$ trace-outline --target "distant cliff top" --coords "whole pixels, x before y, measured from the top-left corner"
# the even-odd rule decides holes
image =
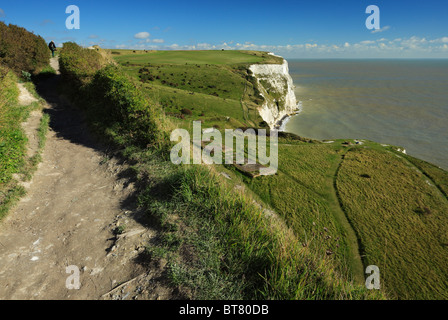
[[[113,50],[108,50],[118,63],[128,62],[131,64],[140,64],[149,62],[153,64],[174,64],[179,65],[192,64],[205,65],[203,64],[218,65],[260,64],[283,64],[284,58],[273,55],[268,52],[254,51],[216,50],[188,51],[158,51],[136,50],[121,50],[115,49]]]

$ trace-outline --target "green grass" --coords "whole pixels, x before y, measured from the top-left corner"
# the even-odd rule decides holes
[[[122,124],[116,123],[107,129],[117,137],[114,141],[126,147],[122,154],[131,159],[143,187],[139,199],[140,206],[161,226],[162,234],[158,241],[148,246],[147,254],[154,259],[166,259],[171,282],[184,289],[186,297],[200,299],[353,299],[384,298],[417,299],[446,298],[448,290],[447,276],[445,272],[448,243],[446,228],[448,222],[447,173],[427,163],[396,152],[394,148],[367,141],[362,144],[343,144],[344,140],[327,143],[285,135],[279,143],[279,169],[277,175],[251,179],[229,166],[193,167],[176,167],[159,158],[151,148],[145,151],[125,142],[121,132]],[[265,53],[235,52],[146,52],[119,51],[112,54],[130,76],[142,84],[135,84],[148,99],[161,106],[173,124],[164,128],[181,127],[191,129],[192,120],[203,120],[203,127],[215,126],[221,129],[258,125],[260,119],[256,112],[258,89],[246,71],[249,63],[274,63],[279,61]],[[380,267],[382,291],[367,291],[364,286],[364,270],[369,264]],[[231,182],[216,173],[223,170],[232,176]],[[267,215],[256,203],[276,211]],[[236,190],[237,185],[246,186],[244,193]]]
[[[441,191],[448,199],[448,172],[432,164],[422,160],[406,155],[400,154],[400,155],[414,165],[426,175]]]
[[[342,146],[343,139],[332,144],[308,143],[293,141],[285,141],[279,145],[280,162],[278,175],[253,179],[244,176],[240,176],[255,194],[276,211],[291,229],[299,242],[316,257],[332,264],[340,274],[361,284],[364,280],[364,268],[371,264],[379,265],[382,272],[384,288],[393,297],[406,298],[423,297],[427,298],[444,296],[448,289],[439,271],[434,271],[431,277],[422,276],[418,269],[426,268],[424,263],[407,268],[406,276],[401,276],[380,261],[374,262],[385,249],[384,244],[365,237],[366,228],[372,228],[372,222],[366,215],[374,214],[365,208],[375,203],[376,192],[362,194],[354,200],[350,192],[361,189],[356,179],[347,177],[348,158],[343,158],[350,147]],[[222,62],[200,62],[191,58],[192,53],[179,52],[167,54],[166,60],[149,59],[153,54],[137,53],[118,55],[117,59],[134,78],[145,82],[145,86],[153,99],[160,101],[166,112],[174,118],[176,125],[190,129],[192,120],[203,120],[203,127],[233,128],[260,123],[256,116],[245,113],[244,102],[253,107],[258,102],[253,99],[257,94],[256,89],[244,73],[244,68]],[[403,212],[423,214],[429,209],[444,212],[448,180],[446,172],[417,159],[406,157],[409,166],[401,168],[401,175],[409,178],[417,170],[421,170],[436,187],[431,188],[427,183],[416,191],[394,194],[392,198]],[[435,190],[441,195],[428,207],[424,202],[412,209],[405,204]],[[378,144],[368,141],[354,148],[367,148],[372,151],[372,157],[386,153],[386,149]],[[400,255],[398,251],[387,256],[390,265],[403,265],[409,260],[406,254]],[[428,260],[440,266],[442,252],[433,248]],[[387,171],[388,161],[379,156],[379,161],[375,169]],[[387,232],[381,240],[392,243],[397,235]],[[445,236],[442,231],[448,221],[442,221],[438,233],[442,240]],[[366,253],[376,252],[375,260],[366,258]],[[383,208],[384,212],[394,211],[390,203]],[[186,108],[191,111],[191,115],[181,115],[181,110]],[[407,247],[402,247],[403,252],[409,251],[418,239]],[[433,283],[437,281],[441,284],[435,290]],[[416,291],[416,287],[423,287],[420,293]],[[342,186],[341,177],[346,180]],[[238,78],[243,81],[231,81]],[[158,53],[162,58],[165,53]],[[182,56],[186,59],[177,61]],[[381,186],[388,185],[381,181]],[[195,58],[202,59],[200,54]]]
[[[174,169],[169,165],[171,173],[162,178],[155,172],[161,172],[159,163],[157,168],[147,167],[143,176],[154,182],[140,195],[140,204],[147,209],[150,216],[157,218],[164,231],[164,235],[159,243],[159,247],[153,245],[148,250],[151,257],[167,259],[170,278],[173,284],[187,289],[188,298],[203,299],[365,299],[382,298],[377,293],[368,291],[363,287],[346,282],[344,277],[333,269],[331,261],[322,258],[303,248],[301,241],[277,218],[267,216],[254,205],[250,193],[238,193],[219,176],[205,168],[195,167]]]
[[[446,230],[448,223],[448,203],[445,193],[447,172],[423,161],[395,152],[393,148],[385,148],[376,143],[365,141],[363,145],[344,147],[339,139],[333,144],[283,143],[280,139],[279,152],[279,173],[275,176],[252,179],[246,178],[247,185],[276,211],[294,231],[297,237],[318,255],[323,256],[328,249],[334,252],[333,263],[342,272],[349,270],[348,276],[362,282],[363,269],[369,265],[377,265],[380,269],[383,288],[389,297],[404,299],[447,299],[448,277],[444,269],[447,263],[448,237]],[[338,248],[333,240],[339,238]]]
[[[0,79],[1,84],[0,89],[0,220],[6,215],[17,200],[25,194],[25,189],[13,178],[13,174],[18,174],[22,175],[24,180],[29,180],[36,169],[38,164],[41,160],[41,152],[44,147],[49,121],[48,115],[43,115],[38,131],[38,151],[32,158],[27,158],[26,153],[26,147],[28,140],[21,124],[28,118],[30,111],[41,108],[43,100],[38,96],[32,83],[24,83],[25,87],[40,101],[27,106],[22,106],[18,104],[18,100],[19,90],[16,84],[18,80],[16,76],[9,72],[6,77]]]
[[[228,67],[215,65],[202,65],[196,64],[194,65],[170,65],[146,66],[140,69],[139,79],[144,80],[148,83],[163,85],[203,94],[212,95],[226,99],[239,100],[244,93],[245,79]]]
[[[142,107],[156,108],[162,94],[150,96],[147,90],[141,90],[142,86],[125,77],[119,68],[108,67],[95,75],[91,83],[87,83],[81,88],[71,87],[83,93],[82,103],[90,108],[86,110],[89,120],[94,122],[95,127],[100,128],[105,138],[121,149],[120,154],[134,164],[132,168],[139,178],[139,206],[148,213],[153,225],[160,228],[160,236],[148,245],[147,254],[153,262],[165,259],[171,283],[182,291],[186,298],[195,299],[366,299],[383,298],[382,293],[368,291],[364,286],[355,285],[347,279],[346,275],[335,269],[332,261],[303,247],[302,241],[280,217],[265,214],[253,200],[259,197],[249,190],[242,194],[234,189],[235,183],[243,184],[240,175],[230,172],[236,180],[229,183],[216,173],[214,167],[179,167],[167,162],[166,154],[153,146],[164,143],[169,132],[158,136],[144,134],[143,119],[151,128],[155,123],[158,128],[172,128],[163,117],[157,118],[152,114],[145,115]],[[224,99],[204,92],[198,92],[200,107],[204,107],[203,101],[208,97]],[[163,87],[167,90],[188,91],[159,84],[153,84],[150,89]],[[220,122],[222,117],[211,107],[206,109]],[[197,116],[197,108],[186,114],[192,119]],[[234,114],[229,123],[238,123]],[[74,75],[83,75],[79,70],[73,70]],[[227,106],[227,112],[235,113],[231,107]],[[242,119],[247,119],[249,112],[245,112]],[[136,140],[139,135],[149,139]],[[103,117],[96,116],[107,109]],[[170,69],[175,77],[174,67],[170,65]]]
[[[206,64],[221,65],[255,63],[261,62],[265,59],[261,56],[239,51],[214,51],[210,50],[204,51],[159,51],[146,53],[143,51],[137,51],[134,53],[130,50],[112,50],[115,52],[120,52],[120,55],[114,55],[115,59],[120,63],[143,64],[149,63],[154,64],[176,64],[180,65],[191,64],[198,64],[202,65]]]
[[[359,283],[363,282],[363,270],[356,244],[357,240],[349,224],[340,208],[333,185],[336,172],[342,156],[346,150],[339,143],[332,145],[317,143],[283,143],[280,139],[279,150],[279,167],[277,175],[251,179],[246,178],[248,185],[256,193],[280,215],[294,231],[299,240],[316,255],[325,259],[331,260],[334,265],[338,267],[340,272],[345,273],[349,279],[355,279]],[[329,249],[333,254],[326,256]]]
[[[18,105],[19,90],[16,84],[17,78],[10,72],[2,81],[0,89],[0,111],[1,115],[0,120],[0,184],[6,184],[11,180],[12,174],[17,172],[24,164],[25,151],[27,140],[26,136],[21,127],[21,123],[27,118],[29,111],[27,107]]]
[[[192,94],[188,91],[170,88],[164,86],[152,85],[145,85],[147,95],[152,99],[158,101],[164,109],[167,115],[171,117],[180,127],[188,128],[194,120],[202,120],[204,123],[204,128],[218,125],[223,128],[232,128],[246,125],[240,102],[235,100],[228,99],[226,100],[210,95],[198,93]],[[187,115],[181,113],[184,108],[190,110],[193,114]]]
[[[403,299],[447,299],[448,275],[446,271],[448,252],[448,236],[446,229],[448,222],[448,202],[442,193],[419,171],[401,156],[386,150],[357,148],[348,152],[338,174],[337,185],[343,206],[362,244],[362,254],[365,265],[376,265],[380,268],[383,284],[391,297]]]
[[[185,124],[200,117],[206,127],[217,126],[221,128],[249,127],[258,127],[263,122],[257,110],[262,103],[255,82],[248,74],[247,68],[250,64],[261,63],[282,63],[282,59],[262,52],[222,51],[162,51],[146,53],[139,51],[113,51],[121,54],[112,54],[115,60],[135,79],[144,83],[148,95],[163,106],[167,114],[179,126],[186,128]],[[179,111],[183,109],[192,110],[194,118],[186,117]]]

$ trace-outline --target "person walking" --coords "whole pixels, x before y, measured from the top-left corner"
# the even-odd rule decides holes
[[[55,51],[57,51],[56,45],[55,45],[54,41],[51,41],[49,44],[49,49],[50,49],[52,53],[52,57],[55,57]]]

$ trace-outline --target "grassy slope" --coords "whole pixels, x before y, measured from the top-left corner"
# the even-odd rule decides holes
[[[164,106],[166,111],[178,125],[184,127],[194,120],[201,120],[209,127],[214,126],[226,128],[253,126],[259,126],[262,120],[258,113],[256,101],[257,93],[253,83],[247,79],[246,66],[255,63],[279,63],[281,59],[259,52],[223,51],[166,51],[145,53],[141,51],[123,51],[117,50],[113,56],[117,62],[121,64],[126,71],[136,79],[145,82],[145,86],[153,99],[160,102]],[[193,114],[182,114],[182,109],[189,109]]]
[[[211,64],[216,65],[250,63],[278,63],[278,59],[261,52],[249,51],[213,51],[209,50],[203,51],[154,51],[147,53],[143,51],[119,50],[113,50],[112,55],[116,56],[115,58],[120,64],[128,61],[133,64],[145,64],[149,62],[155,64]]]
[[[446,186],[447,172],[425,162],[396,152],[391,148],[385,148],[378,144],[366,141],[363,145],[341,146],[342,139],[330,144],[280,143],[279,150],[280,158],[278,175],[250,180],[246,178],[248,185],[278,212],[294,230],[297,237],[318,255],[324,256],[327,250],[334,251],[332,258],[342,271],[347,266],[358,280],[363,272],[358,249],[361,254],[364,267],[372,264],[380,267],[383,287],[390,297],[405,299],[443,299],[447,297],[448,276],[444,270],[447,263],[448,233],[448,202],[443,191]]]
[[[0,185],[0,220],[4,217],[15,202],[19,197],[24,195],[25,191],[13,178],[13,174],[22,174],[25,179],[30,179],[31,175],[40,159],[40,151],[44,148],[45,137],[48,126],[48,116],[43,115],[38,132],[39,140],[39,152],[31,158],[26,158],[26,145],[28,140],[21,124],[28,118],[30,111],[42,107],[38,101],[28,106],[22,106],[18,104],[19,89],[16,84],[18,80],[16,76],[10,71],[6,77],[0,80]],[[37,94],[32,83],[25,83],[26,88],[38,98]]]
[[[335,264],[340,272],[346,273],[358,282],[362,281],[364,268],[371,264],[378,265],[382,273],[383,285],[392,297],[444,297],[447,290],[446,277],[441,271],[445,262],[443,252],[447,222],[442,217],[447,202],[442,193],[427,183],[419,184],[413,180],[408,181],[409,188],[398,194],[391,192],[404,181],[397,180],[398,184],[392,187],[383,181],[359,177],[363,172],[358,172],[358,179],[351,175],[357,162],[349,161],[354,149],[367,147],[371,152],[369,159],[378,159],[373,171],[380,171],[390,174],[390,159],[381,158],[385,154],[391,156],[384,148],[372,141],[360,146],[344,147],[341,140],[331,144],[296,142],[287,141],[280,144],[279,174],[275,176],[252,179],[241,176],[250,188],[275,210],[293,230],[298,240],[316,255]],[[159,95],[168,112],[175,112],[185,106],[179,104],[180,96],[190,90],[196,92],[196,106],[192,116],[183,120],[182,126],[188,126],[192,119],[208,113],[215,115],[231,115],[235,122],[224,124],[224,127],[237,127],[246,120],[236,105],[228,106],[225,113],[216,112],[204,97],[210,96],[210,92],[198,87],[207,84],[221,84],[224,76],[207,79],[212,68],[227,70],[221,61],[218,66],[207,66],[213,60],[210,55],[204,59],[203,53],[177,52],[170,54],[160,53],[156,60],[148,59],[153,54],[143,55],[135,54],[131,63],[150,63],[153,68],[155,61],[166,63],[175,56],[176,61],[183,65],[157,66],[148,73],[160,77],[154,81],[153,90],[163,87],[161,81],[165,80],[172,94],[167,101],[162,100],[167,96]],[[425,233],[416,233],[411,216],[420,211],[424,212],[429,205],[438,224],[427,225],[437,230],[439,245],[430,249],[418,249],[420,258],[411,263],[407,254],[413,256],[416,243],[430,243]],[[384,250],[385,242],[392,243],[402,235],[403,229],[397,227],[390,228],[380,223],[398,208],[404,215],[399,218],[404,229],[413,230],[409,234],[414,235],[414,241],[400,241],[399,250],[387,253],[389,246]],[[405,157],[412,163],[430,177],[441,191],[446,193],[448,180],[446,172],[412,157]],[[411,178],[416,174],[415,167],[409,165],[399,167],[400,176]],[[169,83],[178,81],[186,76],[187,84],[179,89],[170,87]],[[435,266],[428,276],[422,275],[421,270],[427,270],[426,262]],[[225,97],[231,101],[241,92],[241,87]],[[393,193],[390,204],[380,197],[386,192]],[[128,66],[128,71],[137,78],[139,67]],[[374,183],[368,187],[376,192],[367,192],[361,182],[367,181]],[[382,236],[368,237],[372,228],[376,228]],[[133,54],[120,57],[118,61],[129,61]],[[433,194],[431,204],[423,195]],[[415,199],[419,199],[419,205],[410,205]],[[193,61],[201,65],[184,65]],[[190,62],[191,55],[199,54]],[[391,267],[400,265],[400,271]],[[415,290],[422,286],[421,293]],[[387,265],[383,261],[386,254]],[[379,186],[388,186],[384,190]],[[362,171],[367,168],[357,168]]]
[[[215,299],[221,298],[236,299],[255,299],[365,299],[382,298],[382,296],[349,282],[333,269],[331,262],[309,252],[295,236],[291,229],[284,225],[283,220],[271,215],[266,215],[253,201],[255,195],[249,191],[240,193],[236,188],[242,184],[240,177],[230,172],[234,177],[231,183],[213,170],[226,170],[222,167],[189,167],[175,166],[160,154],[160,150],[144,146],[148,143],[166,143],[166,137],[148,135],[142,147],[133,137],[143,134],[137,125],[144,129],[144,123],[140,123],[142,108],[155,103],[142,98],[139,84],[123,76],[120,69],[108,67],[97,72],[93,81],[82,88],[83,95],[75,93],[75,97],[82,100],[82,105],[89,106],[88,117],[99,132],[123,149],[121,153],[133,163],[133,169],[138,175],[143,189],[139,197],[140,206],[159,224],[163,232],[160,238],[148,245],[148,252],[153,262],[165,258],[171,281],[183,290],[187,288],[185,294],[188,298]],[[151,114],[144,119],[150,127],[158,121],[159,115]],[[109,119],[114,110],[121,110],[119,115],[125,119],[117,121]],[[75,66],[75,74],[82,74],[82,66]],[[62,64],[70,64],[71,59],[61,59]],[[67,47],[65,55],[69,56],[73,48]],[[104,114],[104,107],[111,111]],[[128,134],[130,128],[132,136]]]
[[[258,118],[256,122],[261,122],[258,113],[254,107],[251,114],[245,114],[241,100],[245,92],[249,96],[255,95],[251,82],[245,79],[236,64],[245,63],[265,63],[280,62],[271,60],[272,56],[264,56],[264,61],[259,57],[261,53],[245,53],[233,51],[165,52],[142,53],[141,51],[121,51],[119,55],[115,54],[115,60],[123,65],[127,72],[136,79],[140,79],[142,75],[153,78],[145,84],[148,94],[154,99],[160,101],[167,114],[179,114],[183,108],[190,108],[193,114],[175,122],[180,126],[190,129],[192,120],[204,120],[204,127],[217,126],[221,128],[234,128],[255,124],[248,119]],[[317,251],[321,257],[325,257],[328,249],[334,251],[341,266],[340,270],[354,270],[355,277],[360,283],[364,277],[359,255],[348,243],[356,243],[355,237],[340,209],[333,187],[334,174],[341,158],[335,153],[321,153],[322,148],[327,149],[325,145],[315,145],[305,149],[288,146],[280,149],[280,153],[288,156],[281,156],[285,161],[281,164],[280,175],[273,179],[265,178],[248,183],[261,197],[281,214],[296,231],[303,242],[310,242],[310,247]],[[305,159],[308,163],[307,167],[297,170],[294,154]],[[329,234],[319,236],[324,227],[329,228],[333,239],[340,238],[338,242],[323,239]],[[329,166],[325,168],[313,167],[314,162]],[[314,221],[309,217],[317,213],[321,215]],[[301,181],[313,181],[313,185],[307,186]],[[285,193],[284,187],[292,188]],[[311,233],[303,237],[305,231]],[[312,149],[314,157],[309,156]],[[317,233],[316,237],[312,236],[312,232]],[[144,67],[143,73],[138,71]],[[298,185],[305,188],[297,189]],[[347,239],[346,234],[352,235]],[[302,220],[306,216],[307,222]],[[230,121],[225,120],[230,116]],[[308,206],[303,206],[304,201]],[[218,96],[212,95],[217,92]]]
[[[447,279],[443,272],[447,222],[443,214],[446,210],[447,172],[417,159],[402,155],[408,161],[406,165],[397,166],[392,160],[399,159],[393,152],[373,142],[367,142],[363,145],[347,147],[342,145],[342,139],[330,144],[280,141],[279,173],[275,176],[252,179],[240,176],[255,193],[275,210],[293,230],[297,240],[316,256],[337,266],[337,270],[361,283],[364,269],[369,264],[378,265],[382,273],[383,287],[392,297],[409,298],[445,297],[448,289]],[[201,79],[201,75],[209,75],[211,70],[229,70],[225,63],[216,61],[219,65],[209,65],[214,59],[201,53],[193,52],[159,53],[157,59],[151,60],[152,54],[129,53],[117,60],[145,64],[153,76],[160,76],[149,87],[158,92],[158,96],[168,112],[174,113],[184,107],[185,96],[195,97],[193,115],[177,123],[187,128],[192,120],[211,113],[216,117],[217,123],[205,121],[204,126],[218,124],[226,127],[239,127],[247,119],[237,107],[226,106],[225,113],[215,111],[218,104],[211,105],[207,102],[210,92],[198,87],[205,84],[227,84],[222,75],[216,79]],[[370,161],[376,160],[375,165],[369,170],[352,159],[354,150],[368,148]],[[386,226],[383,222],[396,210],[402,213],[394,215],[400,222],[400,226]],[[416,175],[423,176],[420,169],[437,188],[427,183],[421,183],[412,178]],[[379,179],[360,177],[368,171],[372,174],[377,171],[385,174]],[[183,79],[186,75],[186,85],[175,89],[169,84]],[[398,179],[392,184],[384,180],[387,176],[394,177],[393,172],[406,179]],[[140,67],[128,65],[127,70],[137,78]],[[228,101],[236,101],[235,96],[241,92],[241,88],[225,96]],[[218,115],[230,115],[233,121],[229,123],[219,119]],[[157,62],[171,63],[174,56],[178,65],[153,65]],[[422,224],[416,228],[415,215],[424,220],[425,229]],[[405,229],[414,239],[400,240]],[[172,91],[166,95],[160,93],[162,87]],[[438,239],[438,244],[428,248],[434,239]],[[372,229],[378,230],[374,237],[371,233]],[[184,63],[199,63],[190,67]],[[390,249],[391,243],[399,249]],[[419,227],[427,231],[419,233]],[[429,207],[430,215],[424,213]],[[431,264],[434,270],[427,271]],[[371,182],[368,187],[362,183]],[[407,183],[404,189],[400,183]],[[188,59],[197,54],[192,61]],[[394,192],[401,188],[402,192]]]
[[[346,212],[358,234],[363,245],[364,260],[366,265],[374,264],[380,267],[384,284],[392,297],[398,297],[404,299],[447,299],[448,278],[446,267],[448,260],[448,203],[445,197],[431,181],[401,156],[384,150],[359,148],[350,150],[346,156],[338,176],[337,185]]]
[[[0,145],[1,149],[0,158],[0,183],[8,183],[11,179],[12,173],[16,172],[22,164],[23,166],[26,142],[26,137],[20,126],[20,122],[27,117],[26,108],[18,106],[18,102],[19,90],[16,84],[17,79],[10,71],[2,81],[0,89],[0,111],[1,115],[0,120],[0,128],[1,132],[0,139]]]
[[[347,151],[341,146],[341,142],[334,145],[315,143],[303,143],[294,144],[280,142],[279,151],[279,170],[278,175],[259,178],[247,181],[250,187],[275,209],[293,228],[297,235],[315,254],[332,260],[334,264],[339,265],[342,272],[348,269],[360,284],[363,280],[363,270],[356,244],[356,238],[339,205],[334,188],[334,177],[342,156]],[[327,257],[327,250],[331,250],[332,254]]]
[[[160,223],[165,233],[157,246],[148,246],[148,253],[151,258],[161,258],[168,262],[170,278],[173,284],[188,288],[190,297],[198,299],[369,299],[384,298],[375,292],[370,292],[361,286],[357,286],[345,280],[334,268],[331,261],[324,259],[303,247],[301,242],[282,220],[266,214],[253,203],[258,200],[248,189],[244,192],[236,192],[235,186],[242,183],[238,174],[227,172],[232,178],[232,183],[217,173],[225,169],[221,167],[174,167],[167,163],[153,162],[148,167],[148,162],[137,161],[142,165],[139,169],[141,176],[147,176],[151,182],[140,196],[141,205],[148,208],[148,213]]]

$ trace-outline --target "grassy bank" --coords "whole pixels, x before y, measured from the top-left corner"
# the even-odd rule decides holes
[[[70,45],[63,48],[60,60],[65,81],[71,89],[73,99],[87,115],[92,127],[107,141],[119,149],[120,154],[133,163],[133,169],[139,180],[140,189],[139,204],[160,228],[163,236],[154,243],[148,244],[147,253],[149,258],[166,264],[169,277],[173,286],[178,286],[187,298],[198,299],[367,299],[382,298],[381,293],[368,291],[364,286],[355,285],[333,266],[333,262],[303,246],[302,240],[286,222],[275,214],[267,214],[254,201],[258,196],[245,187],[239,174],[229,171],[234,178],[231,184],[217,172],[225,167],[177,167],[167,160],[171,144],[167,138],[171,129],[175,128],[177,123],[166,115],[162,106],[132,75],[128,76],[118,66],[95,67],[95,51],[83,49],[81,56],[86,60],[78,65],[71,64],[72,71],[67,73],[70,56],[79,49]],[[79,74],[85,81],[80,81],[74,77]],[[241,187],[246,190],[240,193]]]
[[[41,152],[43,149],[49,120],[47,115],[43,115],[38,132],[38,139],[39,143],[38,150],[35,155],[30,158],[27,157],[26,149],[28,140],[21,123],[26,121],[31,111],[40,109],[42,106],[40,102],[35,102],[28,106],[23,106],[18,103],[19,91],[17,84],[18,79],[14,73],[5,67],[0,67],[0,219],[3,218],[18,199],[25,194],[24,188],[19,184],[18,177],[22,180],[29,180],[41,159]],[[31,92],[35,94],[33,83],[26,83],[25,86]]]
[[[279,152],[279,170],[277,175],[252,179],[234,170],[235,175],[244,182],[257,197],[276,212],[293,232],[297,240],[315,256],[330,263],[343,277],[362,283],[364,279],[364,270],[369,265],[380,266],[383,288],[391,298],[412,299],[445,298],[448,291],[446,275],[442,272],[445,259],[447,224],[445,220],[447,188],[448,182],[446,172],[432,165],[370,141],[338,140],[332,143],[322,143],[317,141],[280,139]],[[170,119],[178,126],[190,129],[192,120],[203,120],[203,128],[214,126],[220,129],[247,126],[257,126],[260,122],[236,103],[238,99],[255,105],[256,87],[250,81],[243,62],[239,64],[223,63],[217,54],[213,65],[210,60],[200,62],[191,57],[192,52],[157,53],[138,51],[125,51],[113,55],[129,75],[141,82],[151,98],[159,101]],[[368,160],[357,159],[353,162],[352,155],[359,151],[368,154]],[[232,91],[225,87],[232,84],[232,75],[241,78]],[[391,214],[400,226],[386,226]],[[234,103],[227,105],[221,105],[225,99]],[[395,159],[402,159],[406,165],[396,163]],[[210,88],[205,85],[209,79],[214,88]],[[416,228],[416,215],[422,224]],[[213,72],[220,75],[215,79],[210,76]],[[215,52],[207,52],[209,60]],[[374,172],[381,172],[385,175],[375,176]],[[372,161],[372,168],[364,167]],[[192,112],[183,114],[185,108]],[[206,117],[212,113],[213,118]]]
[[[21,27],[12,24],[6,25],[4,22],[0,21],[0,65],[6,66],[16,74],[20,76],[23,72],[34,75],[40,73],[43,68],[49,66],[50,52],[44,39],[41,37]]]
[[[391,297],[406,299],[447,299],[448,278],[446,267],[448,260],[448,236],[446,227],[448,223],[448,203],[445,197],[431,180],[413,166],[400,155],[383,150],[358,148],[349,150],[338,174],[337,185],[345,211],[358,234],[363,247],[362,254],[366,265],[374,264],[380,268],[384,283]]]

